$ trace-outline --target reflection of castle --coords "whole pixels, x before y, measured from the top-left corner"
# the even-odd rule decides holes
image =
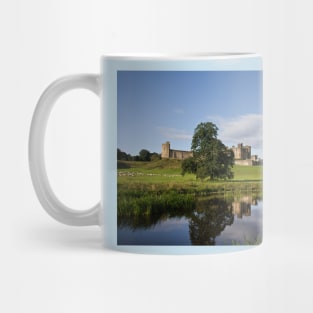
[[[162,150],[161,157],[163,158],[178,159],[182,160],[193,156],[193,153],[190,151],[176,150],[170,149],[170,142],[167,141],[166,143],[162,144]]]
[[[252,166],[257,165],[262,165],[262,160],[257,157],[257,155],[251,155],[251,146],[245,145],[244,147],[242,143],[239,143],[236,148],[234,145],[232,148],[231,148],[234,154],[235,164],[238,165]]]
[[[253,199],[252,196],[243,196],[245,197],[241,197],[239,200],[235,200],[232,204],[232,210],[233,214],[237,216],[237,218],[241,218],[244,216],[251,216],[251,205],[253,204],[255,205],[256,204],[256,200]]]

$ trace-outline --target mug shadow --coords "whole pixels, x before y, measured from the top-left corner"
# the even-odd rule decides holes
[[[60,250],[64,249],[69,250],[92,250],[102,252],[106,250],[102,244],[101,231],[98,227],[93,226],[83,227],[71,227],[64,225],[59,225],[57,226],[39,226],[35,228],[30,231],[30,236],[32,241],[45,248],[54,248]]]

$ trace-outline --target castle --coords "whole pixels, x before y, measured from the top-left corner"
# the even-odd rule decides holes
[[[258,165],[262,165],[262,161],[263,160],[259,159],[257,155],[251,155],[251,146],[247,145],[243,146],[242,142],[237,145],[237,147],[233,146],[231,148],[234,154],[235,164],[238,165],[253,166]]]
[[[231,150],[233,151],[234,155],[235,164],[238,165],[250,166],[261,165],[263,160],[259,159],[256,155],[251,155],[251,146],[245,145],[244,147],[242,143],[240,143],[236,146],[238,147],[232,146]],[[162,150],[161,155],[162,159],[177,159],[182,160],[193,156],[193,151],[175,150],[170,148],[170,142],[168,141],[162,144]]]
[[[171,159],[177,159],[182,160],[193,156],[193,153],[190,151],[176,150],[170,149],[170,143],[168,140],[166,143],[162,144],[162,150],[161,155],[162,159],[166,158]]]

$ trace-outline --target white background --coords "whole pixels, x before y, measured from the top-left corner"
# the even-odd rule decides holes
[[[1,156],[0,171],[1,241],[0,312],[137,312],[300,312],[312,312],[313,248],[313,211],[311,194],[313,172],[312,147],[312,74],[313,70],[312,19],[311,1],[299,0],[228,0],[209,1],[193,0],[112,1],[100,0],[3,0],[0,4],[0,76],[1,80],[0,105],[0,132]],[[29,176],[27,158],[28,133],[33,110],[40,94],[49,83],[59,76],[82,72],[98,73],[100,55],[113,52],[201,52],[206,51],[253,51],[263,55],[264,65],[264,157],[265,161],[264,222],[264,241],[261,246],[244,252],[198,256],[164,256],[136,255],[107,251],[101,248],[100,230],[96,227],[76,228],[59,224],[44,212],[36,198]],[[92,206],[99,199],[99,104],[97,98],[85,90],[63,96],[53,112],[48,126],[46,150],[48,171],[55,191],[66,204],[82,209]]]

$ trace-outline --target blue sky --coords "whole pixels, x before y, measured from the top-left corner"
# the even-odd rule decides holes
[[[252,154],[257,154],[262,157],[262,73],[258,71],[118,71],[117,78],[118,146],[121,150],[136,156],[142,148],[147,149],[151,152],[161,152],[161,144],[170,140],[172,149],[190,150],[191,142],[194,130],[200,122],[214,122],[219,129],[218,136],[228,147],[241,142],[252,146]]]

